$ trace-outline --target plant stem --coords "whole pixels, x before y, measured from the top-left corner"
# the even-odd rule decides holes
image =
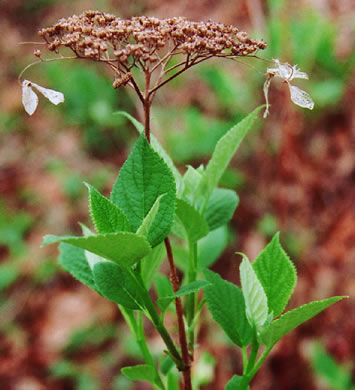
[[[151,74],[148,69],[147,71],[146,69],[145,76],[145,89],[143,107],[144,105],[144,114],[145,122],[144,120],[145,133],[148,143],[150,143],[150,114],[151,100],[149,92]]]
[[[246,347],[243,346],[242,349],[242,353],[243,369],[243,375],[246,374],[247,367],[248,361]]]
[[[187,300],[186,315],[188,327],[188,344],[190,353],[193,358],[194,345],[195,339],[195,335],[194,326],[192,326],[195,317],[196,311],[196,300],[197,294],[193,293],[187,296]],[[197,242],[191,243],[189,240],[189,266],[188,279],[188,283],[195,281],[197,277]]]
[[[269,346],[263,353],[259,359],[251,370],[248,375],[249,378],[250,376],[250,380],[251,380],[259,369],[262,364],[270,352],[273,346]]]
[[[133,310],[128,309],[121,305],[118,305],[121,312],[132,333],[134,336],[143,356],[146,363],[154,368],[156,376],[156,386],[161,390],[165,390],[165,387],[161,379],[157,368],[153,358],[149,350],[147,345],[143,326],[142,313],[138,311],[138,321],[133,311]]]
[[[191,377],[191,365],[187,342],[184,322],[183,315],[182,305],[180,297],[175,299],[175,303],[178,323],[180,345],[182,353],[182,357],[185,367],[182,371],[184,383],[184,390],[192,390]],[[179,289],[179,281],[174,262],[172,250],[169,238],[167,237],[164,241],[167,253],[170,270],[170,277],[174,292],[177,292]]]
[[[175,302],[178,322],[179,338],[182,356],[182,360],[170,336],[162,322],[148,293],[149,299],[145,305],[151,317],[153,323],[156,328],[165,342],[176,364],[178,369],[182,371],[183,379],[183,390],[192,390],[191,375],[191,367],[190,358],[188,350],[185,329],[181,299],[177,298]],[[145,90],[143,107],[144,105],[144,117],[145,133],[148,143],[150,143],[150,118],[151,96],[151,91],[149,91],[151,74],[148,69],[145,72]],[[178,291],[179,287],[179,282],[173,258],[172,250],[168,236],[164,241],[165,243],[170,269],[173,288],[174,292]]]
[[[259,348],[259,343],[256,349],[255,347],[256,353],[253,353],[253,348],[250,358],[248,363],[248,367],[249,371],[243,372],[243,378],[238,388],[238,390],[244,390],[249,388],[248,386],[250,382],[253,378],[268,355],[270,352],[273,346],[269,346],[262,354],[258,361],[255,363],[257,352]],[[251,365],[250,363],[251,359],[253,361]],[[253,342],[253,347],[254,349],[254,344]]]
[[[147,311],[154,326],[162,338],[165,343],[168,350],[172,358],[176,364],[179,370],[183,370],[185,366],[180,354],[177,349],[174,343],[167,330],[162,322],[161,318],[156,309],[148,292],[145,287],[140,277],[132,272],[132,276],[137,280],[137,293],[140,299],[144,304],[144,306]]]
[[[145,135],[147,139],[148,143],[150,143],[150,99],[148,96],[144,101],[145,127]]]
[[[254,366],[258,351],[260,346],[256,339],[256,335],[255,335],[253,340],[251,353],[250,354],[246,371],[247,375],[248,374]]]
[[[140,348],[146,362],[147,363],[153,367],[154,367],[156,377],[156,381],[157,385],[161,390],[165,390],[165,387],[162,381],[160,376],[156,365],[153,358],[147,345],[145,336],[144,331],[142,314],[140,311],[138,314],[138,333],[137,342]]]

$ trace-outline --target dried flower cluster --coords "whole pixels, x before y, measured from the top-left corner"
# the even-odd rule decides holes
[[[259,49],[264,49],[267,45],[262,41],[252,40],[245,32],[241,32],[235,27],[209,21],[205,22],[193,22],[181,17],[161,20],[157,18],[142,16],[124,20],[113,15],[97,11],[87,11],[79,16],[75,15],[66,19],[61,19],[51,27],[42,29],[39,33],[46,41],[49,50],[57,52],[60,47],[68,47],[79,57],[114,64],[117,74],[116,87],[128,82],[130,78],[127,74],[134,66],[147,71],[158,69],[162,65],[166,65],[173,55],[182,54],[186,56],[185,66],[189,67],[197,61],[217,56],[228,57],[255,55]]]
[[[157,18],[142,16],[126,20],[121,19],[113,15],[97,11],[87,11],[78,16],[75,15],[66,19],[60,19],[54,26],[40,30],[39,34],[47,41],[49,50],[57,51],[60,46],[66,46],[72,49],[78,56],[90,58],[100,61],[105,59],[105,54],[111,47],[115,57],[128,66],[132,64],[128,61],[131,56],[133,61],[154,62],[159,60],[159,50],[164,47],[169,47],[180,53],[191,54],[202,56],[211,55],[215,56],[223,54],[238,56],[245,56],[256,53],[260,49],[264,49],[267,45],[262,41],[251,40],[245,32],[241,32],[235,27],[213,22],[192,22],[180,17],[161,20]]]

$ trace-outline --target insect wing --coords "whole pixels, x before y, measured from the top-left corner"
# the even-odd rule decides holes
[[[314,108],[314,103],[312,99],[308,93],[295,86],[289,85],[291,97],[291,100],[297,105],[301,107],[307,108],[311,110]]]
[[[30,115],[32,115],[35,111],[38,105],[38,97],[31,87],[32,83],[27,80],[24,80],[22,84],[22,102],[26,112]]]
[[[64,95],[60,92],[50,89],[45,88],[38,85],[34,83],[31,84],[41,93],[52,103],[56,105],[57,105],[60,103],[64,102]]]

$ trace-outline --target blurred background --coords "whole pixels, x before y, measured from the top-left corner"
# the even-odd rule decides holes
[[[146,385],[134,383],[120,375],[120,367],[141,362],[141,356],[116,307],[76,281],[57,266],[57,247],[39,248],[44,234],[80,233],[77,221],[88,222],[87,193],[82,181],[87,181],[107,195],[120,167],[137,137],[135,130],[123,116],[112,114],[122,109],[141,119],[141,109],[135,97],[126,89],[113,90],[112,77],[102,66],[83,62],[62,61],[34,66],[23,77],[64,93],[65,103],[55,107],[41,97],[37,112],[29,118],[22,107],[18,75],[26,65],[36,60],[32,52],[42,46],[20,43],[40,40],[36,32],[61,18],[90,9],[97,9],[126,18],[137,14],[161,17],[184,16],[194,20],[212,20],[235,25],[256,38],[264,38],[269,46],[262,56],[296,64],[311,77],[309,81],[296,80],[295,84],[308,91],[316,102],[312,112],[292,105],[287,86],[274,81],[270,91],[271,115],[254,126],[222,180],[222,186],[238,190],[240,202],[229,229],[216,233],[215,257],[223,255],[211,268],[231,281],[238,282],[237,269],[240,259],[234,252],[243,250],[252,260],[276,232],[281,230],[281,241],[297,267],[299,280],[290,307],[335,295],[350,295],[350,299],[337,304],[287,336],[277,346],[253,381],[252,390],[351,390],[353,381],[355,350],[355,195],[354,58],[354,3],[350,0],[197,0],[193,1],[55,0],[0,0],[0,388],[6,390],[135,390],[150,389]],[[183,172],[187,164],[197,167],[207,161],[216,142],[231,126],[264,101],[262,90],[266,65],[263,61],[250,59],[250,66],[222,60],[210,61],[195,67],[159,91],[154,103],[152,118],[152,131],[167,148]],[[202,353],[198,368],[201,389],[222,389],[230,377],[241,370],[240,356],[205,312],[198,342]],[[152,330],[150,339],[153,351],[161,349],[160,340]]]

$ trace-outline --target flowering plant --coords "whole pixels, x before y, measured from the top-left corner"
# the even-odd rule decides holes
[[[207,268],[218,259],[201,256],[204,243],[214,247],[215,232],[230,221],[239,201],[236,192],[218,187],[220,179],[242,141],[255,121],[262,107],[257,108],[229,131],[219,140],[207,165],[196,168],[189,167],[182,175],[164,148],[150,132],[150,112],[152,101],[158,89],[194,65],[213,57],[233,59],[241,57],[255,57],[258,50],[266,49],[265,42],[253,40],[236,28],[212,22],[192,22],[183,18],[161,19],[138,16],[127,21],[98,11],[88,11],[81,15],[63,19],[53,26],[39,31],[49,49],[59,54],[62,47],[69,47],[75,56],[60,58],[86,59],[107,64],[114,72],[113,88],[128,85],[135,91],[144,108],[144,124],[125,114],[134,123],[140,135],[131,153],[121,168],[109,198],[105,197],[88,183],[90,213],[95,231],[82,224],[82,237],[45,235],[43,245],[59,243],[59,264],[78,280],[118,305],[142,353],[144,364],[123,368],[122,373],[131,379],[147,381],[156,389],[177,389],[181,380],[181,389],[199,389],[198,373],[192,369],[197,366],[195,354],[201,311],[206,305],[212,316],[233,343],[242,350],[243,373],[236,373],[226,385],[227,390],[246,389],[275,343],[287,333],[344,297],[334,297],[309,303],[282,314],[293,292],[296,282],[295,267],[281,246],[278,233],[252,263],[243,253],[240,268],[241,288],[227,281]],[[266,99],[271,77],[279,77],[289,85],[292,100],[297,104],[312,109],[313,105],[309,95],[288,83],[293,79],[308,77],[296,68],[274,59],[274,68],[268,69],[264,88]],[[32,86],[56,105],[65,99],[59,92],[44,88],[26,80],[22,83],[24,108],[31,116],[37,107],[38,99]],[[143,324],[143,316],[150,320],[165,344],[164,359],[156,359],[150,351]],[[176,336],[165,324],[165,315],[174,303],[178,331]],[[170,271],[170,282],[158,269],[166,256]],[[45,62],[40,51],[35,51],[40,62]],[[176,259],[183,276],[179,279]]]

